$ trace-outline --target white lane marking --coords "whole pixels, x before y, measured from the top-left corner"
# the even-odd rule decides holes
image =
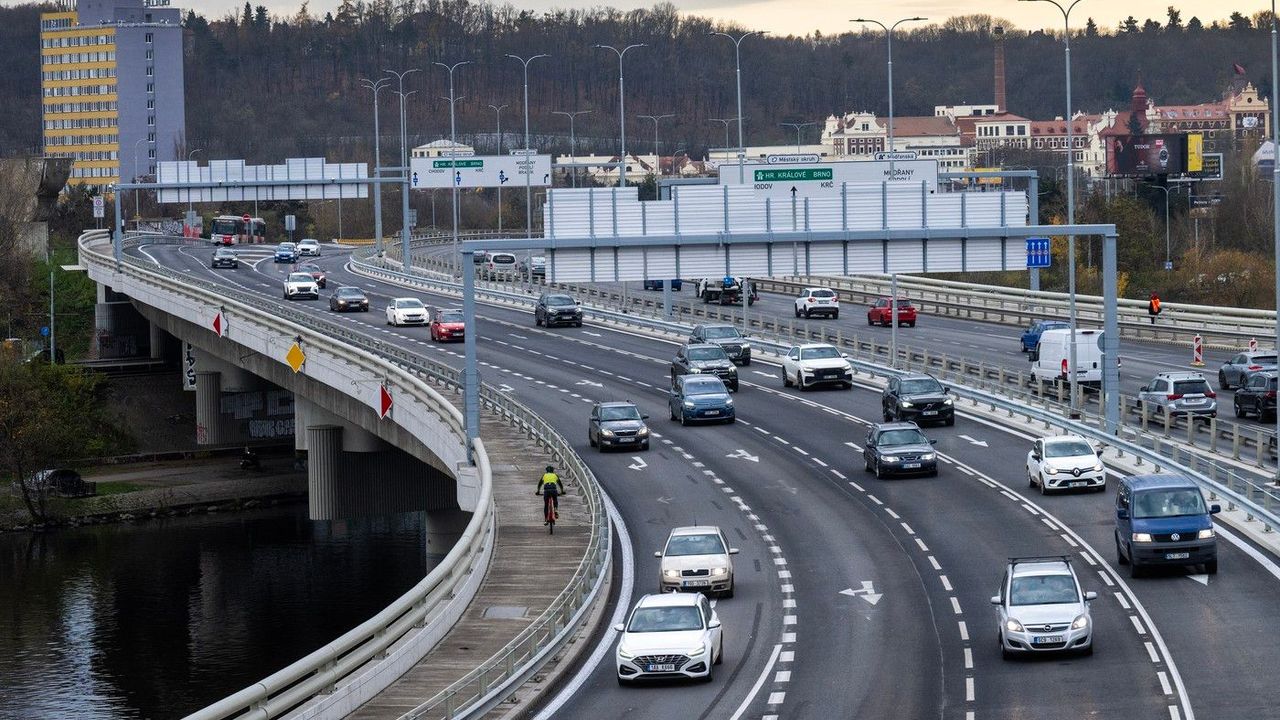
[[[1150,642],[1145,642],[1144,645],[1149,655],[1150,660],[1153,664],[1157,664],[1160,662],[1160,658],[1156,650],[1154,643]]]
[[[884,505],[883,501],[879,500],[875,495],[868,494],[867,497],[878,505]]]
[[[783,600],[782,607],[786,609],[792,609],[796,608],[796,601],[792,598],[787,598]]]
[[[1166,695],[1172,695],[1172,688],[1165,671],[1158,671],[1157,675],[1162,688],[1163,693]]]
[[[1129,617],[1137,632],[1141,635],[1146,635],[1146,630],[1137,616],[1130,615]]]
[[[813,462],[824,468],[828,467],[827,463],[820,459],[814,458]]]
[[[957,598],[952,595],[949,599],[953,608],[953,612],[958,615],[962,614],[962,611],[959,602]]]
[[[946,592],[952,592],[953,588],[947,576],[945,575],[940,575],[939,578],[943,587]]]
[[[784,651],[780,653],[778,661],[781,662],[793,662],[794,658],[794,651]]]
[[[939,571],[943,570],[941,566],[934,556],[930,555],[929,554],[928,559],[934,570]]]
[[[915,540],[919,548],[924,552],[929,552],[929,548],[923,541],[923,540],[917,537]]]
[[[965,686],[966,684],[966,702],[972,702],[975,700],[975,696],[974,677],[966,677]]]
[[[1073,548],[1077,548],[1078,544],[1066,534],[1061,534],[1060,537]]]
[[[891,517],[896,520],[900,520],[900,516],[894,511],[890,508],[886,507],[885,512]]]
[[[973,669],[973,658],[972,649],[968,647],[964,647],[964,665],[965,669]]]
[[[739,720],[760,691],[767,678],[772,671],[781,651],[782,645],[778,644],[773,647],[770,657],[761,673],[747,695],[734,713],[729,720]],[[543,714],[540,714],[536,720],[542,720]],[[791,641],[794,642],[794,635]]]
[[[783,633],[781,637],[781,642],[785,644],[795,643],[797,639],[797,633]]]
[[[1131,606],[1128,601],[1124,596],[1123,593],[1117,592],[1113,594],[1119,604],[1127,611],[1131,609]]]
[[[1174,705],[1168,706],[1171,720],[1181,720],[1181,715],[1178,706]],[[1188,720],[1191,720],[1191,714],[1188,710]]]
[[[779,570],[777,573],[779,579],[790,579],[792,576],[790,570]]]
[[[780,584],[780,592],[786,594],[794,593],[794,586],[790,584]]]
[[[850,481],[848,484],[860,492],[865,492],[864,488],[856,482]]]
[[[768,702],[769,705],[776,705],[784,703],[786,693],[780,691],[778,692],[772,692],[769,697]]]
[[[847,479],[845,475],[843,475],[839,470],[832,469],[831,471],[833,475],[834,475],[840,479],[843,480]],[[861,488],[858,489],[861,490]]]
[[[1102,569],[1097,572],[1105,584],[1109,587],[1114,586],[1115,584],[1106,570]]]
[[[782,683],[789,682],[791,678],[791,671],[779,671],[775,674],[774,681],[776,683]]]
[[[1280,580],[1280,566],[1247,542],[1224,528],[1221,523],[1215,523],[1216,533],[1242,550],[1276,578]]]
[[[959,621],[958,624],[959,631],[962,641],[969,641],[970,637],[967,629],[967,625],[965,621]]]
[[[911,526],[905,522],[901,522],[900,524],[904,531],[914,536],[915,532]]]

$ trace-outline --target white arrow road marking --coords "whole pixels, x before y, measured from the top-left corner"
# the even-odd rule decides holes
[[[743,449],[739,449],[734,453],[725,455],[728,458],[733,458],[746,460],[758,463],[759,461],[759,457],[748,453]]]
[[[576,386],[589,386],[603,388],[603,384],[601,383],[588,380],[580,380],[576,382]]]
[[[632,456],[632,458],[635,462],[627,467],[634,470],[639,470],[647,467],[647,463],[639,456]]]
[[[1191,580],[1195,581],[1203,585],[1207,586],[1209,579],[1207,574],[1190,574],[1185,577]]]
[[[774,374],[769,373],[756,370],[752,370],[753,373],[764,377],[773,378],[778,377]]]
[[[598,333],[593,332],[584,330],[583,333],[584,334],[595,337],[602,337],[602,335]]]
[[[501,384],[499,387],[501,393],[509,393],[513,392],[514,388],[507,384]]]
[[[883,595],[874,592],[873,581],[861,581],[862,588],[858,589],[849,588],[841,591],[838,593],[852,597],[860,597],[868,602],[872,605],[876,605]]]
[[[988,447],[988,443],[985,441],[981,441],[971,437],[967,435],[958,435],[959,438],[967,441],[972,444],[976,446],[983,447]]]
[[[657,498],[657,502],[670,505],[673,498],[666,496],[661,497]]]

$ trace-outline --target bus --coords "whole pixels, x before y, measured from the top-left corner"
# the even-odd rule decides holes
[[[215,217],[212,222],[210,233],[210,239],[214,244],[223,245],[228,245],[248,243],[260,243],[265,242],[266,223],[262,218],[251,218],[252,236],[246,233],[246,224],[243,217],[224,215]]]

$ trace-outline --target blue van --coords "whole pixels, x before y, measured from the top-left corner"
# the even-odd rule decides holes
[[[1199,487],[1190,479],[1174,474],[1132,475],[1122,480],[1117,491],[1115,539],[1118,563],[1130,566],[1130,576],[1137,577],[1145,566],[1164,565],[1190,566],[1203,564],[1207,574],[1215,574],[1218,568],[1216,538],[1211,516],[1221,511],[1219,505],[1207,505]]]

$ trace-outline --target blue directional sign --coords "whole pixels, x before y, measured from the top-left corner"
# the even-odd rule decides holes
[[[1047,268],[1051,266],[1051,259],[1050,242],[1049,238],[1026,238],[1027,268]]]
[[[417,187],[419,183],[419,177],[417,172],[412,172],[412,186]]]

